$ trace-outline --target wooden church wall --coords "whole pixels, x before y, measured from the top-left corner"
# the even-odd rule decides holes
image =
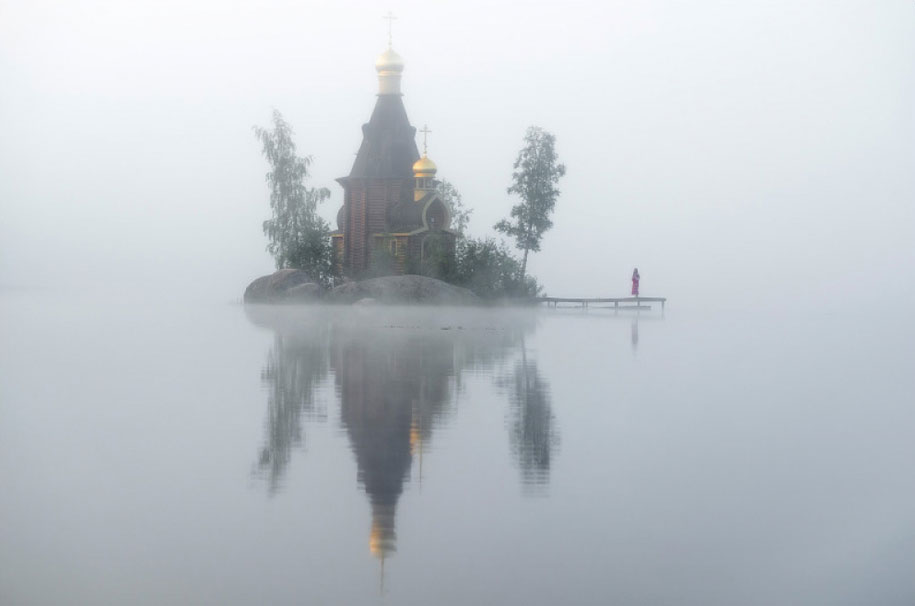
[[[350,202],[349,207],[350,211],[346,226],[346,245],[348,256],[345,262],[355,273],[365,268],[367,251],[366,226],[366,194],[365,189],[356,187],[349,190]]]

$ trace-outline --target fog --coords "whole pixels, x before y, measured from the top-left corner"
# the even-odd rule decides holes
[[[0,603],[457,603],[912,604],[915,521],[912,348],[915,326],[907,314],[915,293],[915,2],[906,1],[604,2],[237,2],[0,0],[0,481]],[[550,230],[527,267],[551,296],[627,296],[633,267],[639,267],[643,297],[667,296],[666,308],[520,310],[236,305],[249,281],[274,269],[261,228],[270,211],[265,162],[251,127],[268,125],[275,107],[295,129],[299,154],[313,156],[311,185],[332,189],[320,212],[334,226],[343,191],[334,179],[348,174],[376,99],[375,57],[387,46],[386,12],[394,12],[393,47],[404,59],[403,100],[413,126],[430,126],[429,155],[473,210],[469,234],[484,238],[517,201],[505,192],[526,127],[536,124],[556,135],[559,158],[567,167]]]
[[[222,301],[237,299],[250,279],[273,270],[260,226],[269,213],[264,161],[250,127],[267,124],[274,107],[295,127],[300,153],[314,156],[312,184],[330,187],[334,194],[321,213],[333,221],[343,193],[333,179],[348,174],[377,93],[373,59],[387,46],[384,12],[394,11],[394,48],[404,57],[403,98],[413,126],[430,126],[429,154],[474,210],[469,232],[487,236],[515,202],[505,192],[525,128],[537,124],[556,134],[559,157],[568,167],[551,229],[528,267],[551,294],[567,296],[625,295],[632,266],[641,269],[643,295],[665,295],[681,305],[816,306],[859,304],[875,298],[914,301],[915,227],[915,5],[910,2],[578,2],[562,3],[404,2],[15,2],[0,1],[0,287],[98,289],[170,296],[174,288]]]

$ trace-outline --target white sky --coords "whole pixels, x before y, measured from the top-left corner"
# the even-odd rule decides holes
[[[395,11],[394,46],[406,61],[402,90],[413,125],[430,124],[430,155],[474,210],[470,232],[486,236],[514,202],[505,192],[525,128],[533,123],[556,133],[559,155],[568,168],[554,222],[529,267],[552,295],[625,295],[633,265],[641,270],[644,292],[698,304],[711,295],[724,304],[873,301],[875,293],[915,303],[915,5],[913,1],[605,2],[190,2],[184,1],[56,2],[0,0],[0,286],[125,285],[172,297],[167,288],[194,285],[223,300],[239,297],[248,281],[273,269],[259,225],[269,212],[264,161],[250,127],[269,124],[271,108],[280,109],[296,130],[300,153],[314,156],[312,183],[334,191],[322,214],[334,218],[343,193],[333,179],[348,173],[376,97],[375,58],[386,46],[386,11]]]

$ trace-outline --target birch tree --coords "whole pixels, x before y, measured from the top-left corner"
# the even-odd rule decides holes
[[[553,224],[550,218],[560,193],[556,186],[559,180],[565,173],[565,166],[559,162],[555,149],[555,136],[539,127],[533,126],[528,128],[524,140],[524,146],[520,151],[513,167],[512,184],[506,191],[510,194],[516,194],[521,198],[521,202],[512,207],[509,219],[500,221],[494,226],[496,230],[514,239],[517,248],[523,252],[520,274],[521,278],[525,276],[529,252],[539,252],[542,236]]]
[[[265,178],[270,189],[271,218],[263,221],[263,230],[268,239],[267,250],[274,257],[277,269],[292,268],[304,270],[316,281],[326,284],[331,280],[333,265],[333,253],[329,238],[329,226],[317,213],[317,205],[331,195],[327,188],[310,188],[306,186],[311,157],[297,157],[292,128],[284,119],[279,111],[273,110],[273,130],[255,126],[254,133],[263,146],[262,152],[270,167]]]

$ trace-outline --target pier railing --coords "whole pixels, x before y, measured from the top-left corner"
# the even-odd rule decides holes
[[[583,308],[587,308],[591,305],[598,304],[613,304],[613,309],[621,309],[628,310],[632,309],[641,310],[651,310],[651,305],[643,305],[643,303],[660,303],[663,313],[666,302],[666,297],[648,297],[632,296],[634,297],[610,298],[582,298],[560,297],[539,297],[535,299],[535,303],[545,303],[550,307],[556,307],[562,303],[578,304]]]

